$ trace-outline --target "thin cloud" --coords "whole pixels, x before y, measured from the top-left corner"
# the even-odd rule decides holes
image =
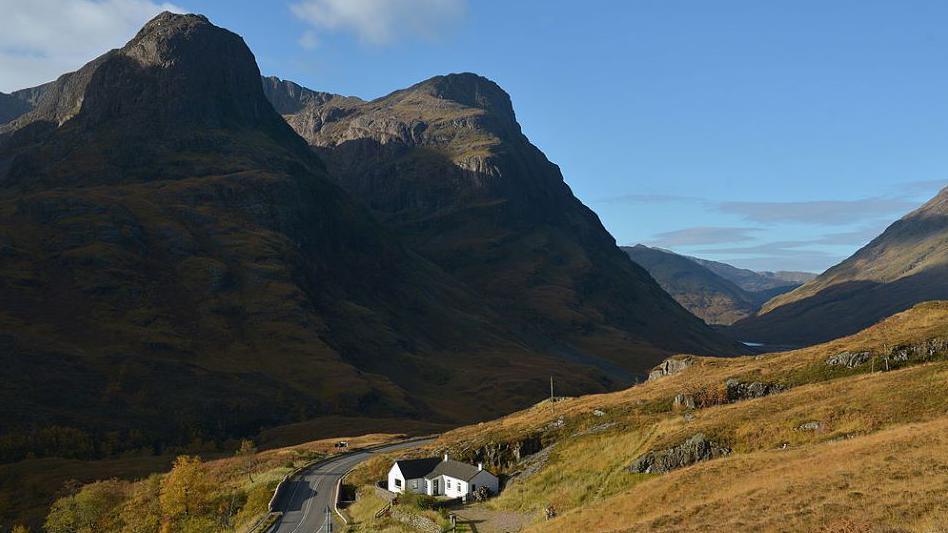
[[[746,220],[764,224],[783,223],[793,223],[819,225],[846,225],[905,213],[917,207],[917,203],[901,198],[892,198],[876,197],[856,200],[836,200],[781,202],[732,201],[719,203],[717,207],[720,211],[741,216]]]
[[[688,228],[656,234],[653,240],[648,243],[649,245],[666,247],[723,244],[752,241],[755,237],[751,234],[761,230],[756,228],[740,227],[692,227]]]
[[[705,201],[700,198],[687,196],[666,194],[630,193],[597,199],[592,203],[605,204],[641,204],[664,203],[704,203]]]
[[[437,38],[445,28],[460,19],[466,11],[466,0],[304,0],[289,6],[295,16],[308,24],[317,32],[327,32],[344,31],[354,33],[361,42],[376,45],[386,45],[403,38],[420,38],[426,40]],[[313,42],[316,36],[307,40]]]
[[[38,85],[55,79],[60,75],[77,69],[90,60],[113,48],[119,47],[129,40],[145,22],[161,11],[183,12],[180,8],[170,3],[158,3],[147,0],[38,0],[22,1],[0,0],[0,91],[6,92]]]

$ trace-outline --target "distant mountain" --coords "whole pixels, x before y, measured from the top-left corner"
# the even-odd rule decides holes
[[[671,296],[687,309],[710,324],[726,325],[756,313],[761,304],[777,294],[791,290],[799,285],[786,281],[781,281],[772,273],[760,273],[734,267],[728,264],[681,255],[667,250],[648,247],[640,244],[632,247],[622,247],[632,260],[646,269]],[[747,290],[745,286],[760,287],[760,290]]]
[[[922,301],[948,298],[948,187],[925,205],[892,224],[878,237],[844,261],[793,291],[776,297],[765,304],[757,315],[734,324],[731,331],[740,338],[750,341],[780,344],[811,344],[850,334]]]
[[[767,271],[759,272],[740,268],[724,263],[689,256],[689,258],[728,280],[733,282],[746,291],[755,292],[771,291],[777,289],[782,289],[774,295],[786,292],[816,277],[818,274],[807,272],[784,271],[772,272]]]
[[[647,274],[624,255],[594,213],[574,197],[558,169],[522,133],[508,95],[494,82],[471,73],[439,76],[372,101],[342,96],[311,98],[300,111],[283,114],[287,121],[325,160],[332,176],[421,254],[489,300],[518,331],[559,344],[561,354],[580,359],[601,358],[630,371],[641,371],[646,362],[657,362],[665,352],[725,353],[741,347],[722,337],[681,308]],[[264,84],[300,93],[297,85],[264,80]],[[272,101],[281,102],[292,95],[269,92]]]

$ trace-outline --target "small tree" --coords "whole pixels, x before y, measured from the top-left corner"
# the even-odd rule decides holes
[[[211,485],[208,480],[201,461],[199,457],[182,455],[177,458],[170,473],[166,475],[161,485],[159,500],[162,513],[166,520],[173,520],[205,512],[211,503]]]
[[[472,495],[475,501],[480,502],[486,501],[491,495],[491,490],[487,487],[482,485],[473,491]]]

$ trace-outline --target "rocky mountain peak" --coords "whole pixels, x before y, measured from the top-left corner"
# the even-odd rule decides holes
[[[411,93],[423,93],[440,99],[452,101],[464,106],[481,109],[491,114],[502,116],[514,122],[515,116],[510,97],[500,86],[488,78],[472,73],[459,73],[455,74],[440,75],[419,83],[405,91]]]
[[[307,104],[322,105],[337,96],[331,93],[311,90],[296,83],[288,80],[284,80],[276,76],[262,77],[262,84],[264,92],[276,111],[282,115],[294,114],[302,110]]]

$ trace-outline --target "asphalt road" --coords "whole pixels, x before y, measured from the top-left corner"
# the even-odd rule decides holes
[[[433,442],[434,438],[401,442],[368,450],[357,451],[334,458],[309,468],[287,482],[274,506],[274,511],[280,511],[284,514],[270,529],[270,533],[328,533],[326,510],[330,509],[330,515],[335,522],[332,529],[334,533],[342,531],[339,518],[332,509],[336,496],[337,482],[346,472],[375,454],[418,447]]]

